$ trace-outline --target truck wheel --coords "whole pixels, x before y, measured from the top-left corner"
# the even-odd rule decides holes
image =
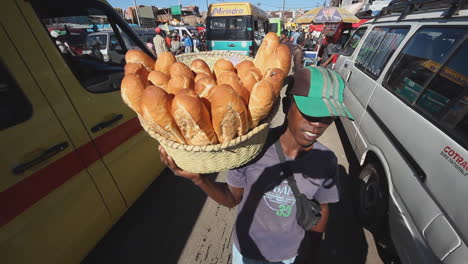
[[[380,166],[373,163],[368,163],[363,167],[358,176],[359,180],[358,187],[357,212],[361,225],[365,228],[374,233],[383,227],[382,225],[386,225],[387,221],[388,202],[388,188],[383,170]]]

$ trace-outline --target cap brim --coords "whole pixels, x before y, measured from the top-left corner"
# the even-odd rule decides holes
[[[302,96],[293,95],[297,106],[301,113],[308,116],[315,117],[341,116],[346,117],[351,120],[354,120],[354,118],[346,107],[341,103],[336,100],[332,99],[325,99],[313,98]]]

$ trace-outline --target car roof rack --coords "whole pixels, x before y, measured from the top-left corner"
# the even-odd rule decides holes
[[[449,18],[455,14],[457,14],[460,9],[465,9],[468,7],[467,0],[401,0],[397,1],[393,0],[387,7],[383,8],[379,15],[376,18],[376,20],[384,16],[393,14],[397,13],[401,13],[400,18],[399,16],[398,21],[402,20],[408,15],[414,12],[419,11],[437,10],[441,10],[445,9],[443,16],[445,18]]]

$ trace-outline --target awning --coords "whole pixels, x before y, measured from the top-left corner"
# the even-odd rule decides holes
[[[357,28],[370,19],[362,19],[357,23],[352,23],[352,27],[355,28]]]
[[[322,31],[324,26],[323,24],[319,25],[321,24],[315,24],[317,25],[312,24],[310,25],[309,26],[309,31]]]

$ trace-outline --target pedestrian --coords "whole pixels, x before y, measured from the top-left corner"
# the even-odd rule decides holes
[[[293,53],[293,72],[297,71],[302,68],[304,67],[304,49],[305,41],[303,37],[301,35],[297,40],[297,44],[298,45],[294,46]]]
[[[300,30],[299,29],[295,29],[297,30],[291,34],[291,36],[290,41],[291,41],[293,45],[297,45],[297,39],[300,35],[301,36]]]
[[[289,32],[286,30],[284,30],[281,32],[280,41],[283,45],[284,44],[289,47],[291,54],[292,54],[294,50],[294,45],[293,47],[292,43],[289,38],[288,35]]]
[[[158,57],[164,52],[168,50],[166,44],[165,40],[162,36],[161,33],[162,30],[159,28],[155,28],[155,31],[156,35],[153,39],[154,46],[156,54]]]
[[[185,31],[183,34],[182,42],[183,41],[185,49],[185,53],[191,53],[192,51],[193,42],[191,38],[190,39],[190,35],[189,37]]]
[[[335,37],[330,35],[327,35],[324,40],[322,46],[321,44],[320,51],[317,53],[322,55],[319,59],[320,63],[321,62],[320,66],[330,68],[332,68],[333,64],[333,60],[334,56],[337,56],[340,51],[342,47],[342,44],[335,41]]]
[[[198,53],[199,51],[198,47],[200,43],[199,36],[198,38],[197,34],[195,34],[193,40],[193,48],[195,53]]]
[[[328,204],[339,201],[336,179],[338,168],[336,155],[317,140],[326,130],[338,114],[351,117],[342,102],[344,83],[336,73],[325,68],[307,67],[296,71],[283,100],[283,111],[286,115],[284,125],[270,130],[267,141],[260,155],[247,165],[229,171],[226,183],[216,182],[206,175],[187,172],[177,167],[174,161],[161,146],[159,148],[161,159],[176,175],[190,179],[210,197],[219,203],[230,208],[238,205],[237,216],[233,230],[233,264],[260,263],[280,263],[289,264],[294,262],[300,245],[305,236],[306,231],[314,233],[314,237],[320,240],[327,224],[329,213]],[[296,198],[286,178],[295,178],[299,191],[310,199],[314,198],[318,202],[321,209],[321,216],[315,226],[306,230],[298,222],[296,215]]]
[[[171,46],[171,48],[170,49],[173,54],[176,55],[180,54],[182,51],[182,47],[181,43],[178,39],[177,35],[172,35]]]
[[[147,49],[148,48],[151,52],[152,54],[156,55],[153,42],[151,39],[152,38],[148,38],[146,42]]]

